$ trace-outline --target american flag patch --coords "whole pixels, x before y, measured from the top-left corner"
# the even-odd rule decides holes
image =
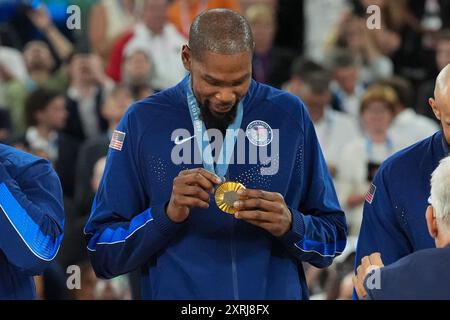
[[[111,141],[109,147],[116,150],[121,151],[122,149],[125,137],[126,134],[123,132],[116,130],[115,130],[112,135]]]
[[[366,192],[365,200],[370,204],[372,204],[376,190],[376,186],[372,183],[367,193]]]

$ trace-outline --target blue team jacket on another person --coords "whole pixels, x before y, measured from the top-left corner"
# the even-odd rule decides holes
[[[436,248],[420,250],[401,259],[395,263],[381,269],[378,288],[374,288],[374,286],[370,289],[365,285],[366,290],[368,295],[366,299],[387,300],[450,300],[450,270],[449,266],[450,256],[450,247],[436,249]]]
[[[58,178],[48,161],[41,159],[0,143],[0,299],[35,299],[35,287],[32,275],[40,274],[55,257],[59,249],[63,235],[64,219],[63,199],[61,186]]]
[[[364,207],[363,220],[357,246],[355,265],[359,265],[363,257],[379,251],[385,265],[390,264],[409,254],[418,250],[435,247],[434,241],[429,234],[426,223],[425,214],[430,194],[430,183],[431,175],[438,165],[440,160],[448,155],[448,148],[442,133],[438,132],[430,137],[407,148],[395,154],[384,162],[378,171],[368,195]]]
[[[180,224],[173,223],[164,212],[170,198],[173,180],[181,170],[201,167],[201,164],[172,164],[171,153],[174,143],[173,131],[179,128],[185,128],[194,134],[186,98],[187,78],[178,85],[134,104],[127,112],[118,127],[124,145],[110,149],[101,185],[95,198],[91,215],[85,229],[91,261],[98,277],[109,278],[140,268],[142,276],[141,286],[144,299],[305,299],[309,296],[301,261],[320,267],[329,266],[334,257],[341,253],[346,243],[346,223],[317,140],[313,125],[302,102],[292,95],[253,81],[243,102],[244,112],[241,128],[245,129],[254,120],[264,121],[273,129],[280,129],[280,153],[272,155],[280,169],[275,175],[261,175],[260,170],[265,164],[229,164],[227,179],[243,183],[247,188],[258,189],[281,193],[292,212],[292,230],[280,238],[275,238],[266,231],[219,211],[212,196],[209,210],[193,209],[187,221]],[[186,142],[194,149],[198,147],[193,139]],[[247,148],[250,142],[244,139]]]

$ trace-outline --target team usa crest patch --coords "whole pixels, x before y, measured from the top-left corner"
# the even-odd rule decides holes
[[[376,190],[376,186],[372,183],[367,193],[366,192],[365,200],[370,204],[372,204]]]
[[[257,120],[251,122],[247,127],[246,131],[246,135],[250,142],[254,145],[259,147],[263,147],[268,145],[272,142],[273,136],[273,132],[271,127],[265,122],[261,120]]]
[[[113,133],[109,147],[112,149],[119,151],[123,150],[122,149],[126,133],[116,130]]]

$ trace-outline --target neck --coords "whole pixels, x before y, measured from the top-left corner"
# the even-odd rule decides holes
[[[369,138],[375,143],[382,143],[386,142],[387,138],[387,132],[385,131],[374,131],[372,132],[368,132]]]
[[[39,135],[40,136],[45,139],[47,140],[49,139],[51,134],[53,131],[53,130],[46,126],[42,125],[41,126],[37,126],[36,128]]]
[[[440,230],[440,231],[439,238],[438,236],[435,240],[436,246],[438,248],[444,248],[448,246],[450,246],[450,229],[449,231],[445,230]],[[448,227],[447,228],[448,230]]]
[[[90,82],[75,81],[72,86],[74,88],[79,91],[80,95],[83,97],[87,97],[91,95],[92,94],[93,86]]]
[[[324,117],[325,113],[325,108],[317,108],[319,109],[314,109],[314,110],[310,112],[311,118],[313,122],[314,123],[318,123]]]
[[[34,71],[30,71],[30,77],[33,81],[37,83],[41,83],[44,82],[48,80],[50,75],[49,74],[46,70],[32,70]]]

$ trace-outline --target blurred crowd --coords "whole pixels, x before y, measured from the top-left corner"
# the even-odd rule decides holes
[[[61,180],[65,198],[66,222],[65,238],[57,262],[42,276],[35,279],[41,299],[127,299],[139,297],[139,286],[133,274],[106,281],[97,279],[89,264],[83,238],[83,228],[89,215],[92,201],[102,175],[111,134],[130,103],[177,84],[186,74],[181,61],[181,46],[186,43],[190,24],[196,15],[206,9],[220,7],[236,10],[246,16],[252,27],[255,43],[253,74],[255,80],[288,91],[301,98],[307,106],[349,225],[349,239],[347,249],[330,268],[323,270],[305,266],[312,297],[316,299],[351,299],[354,251],[361,221],[365,195],[380,164],[393,153],[439,131],[439,126],[428,104],[428,98],[433,96],[434,80],[438,72],[450,62],[450,0],[125,0],[29,0],[0,0],[0,141],[48,159],[52,162]],[[70,265],[78,265],[81,269],[82,290],[68,290],[66,268]],[[371,30],[367,25],[369,5],[377,5],[381,10],[380,28]],[[80,9],[80,28],[67,28],[67,7],[76,4]]]

